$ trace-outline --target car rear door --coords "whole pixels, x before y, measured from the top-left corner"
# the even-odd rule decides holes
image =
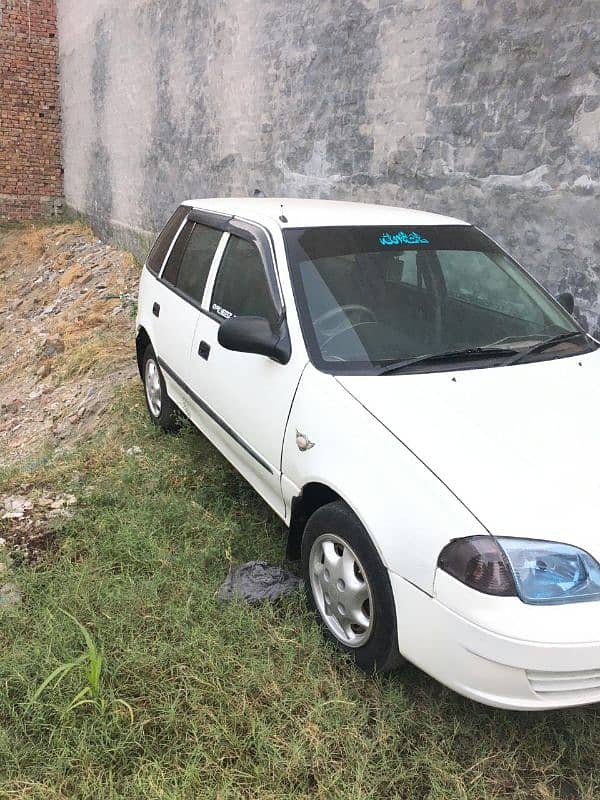
[[[182,226],[169,252],[155,289],[156,297],[153,301],[154,333],[152,340],[171,398],[189,415],[189,394],[183,389],[189,381],[190,357],[196,325],[200,314],[199,310],[210,268],[223,232],[200,224],[188,217]]]

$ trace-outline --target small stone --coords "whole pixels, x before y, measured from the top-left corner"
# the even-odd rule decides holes
[[[51,509],[57,510],[77,503],[77,499],[74,495],[70,494],[62,494],[56,496],[54,500],[49,503]]]
[[[5,512],[2,516],[1,519],[18,519],[23,517],[26,511],[33,509],[33,503],[23,496],[11,496],[4,498],[4,504]]]
[[[51,518],[57,517],[72,518],[74,513],[65,508],[56,508],[48,512],[48,517]]]
[[[43,507],[51,507],[54,501],[52,498],[44,497],[45,498],[41,498],[37,501],[37,505]]]
[[[49,337],[46,341],[44,345],[43,351],[43,355],[51,357],[57,354],[64,352],[64,344],[60,336],[56,336],[54,337]]]
[[[12,400],[6,401],[1,404],[0,403],[0,407],[8,413],[15,413],[19,410],[20,404],[16,398]]]
[[[142,448],[138,446],[132,446],[126,450],[126,455],[131,456],[136,456],[142,454]]]
[[[22,601],[22,594],[16,585],[8,583],[9,584],[0,585],[0,608],[6,606],[4,607],[19,605]]]

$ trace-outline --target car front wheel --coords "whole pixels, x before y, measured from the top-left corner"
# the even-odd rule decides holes
[[[350,654],[360,668],[369,673],[390,671],[404,662],[398,650],[395,605],[388,574],[366,531],[356,516],[344,502],[337,501],[319,508],[308,520],[302,540],[302,563],[308,601],[323,629],[325,637],[334,642],[341,650]]]

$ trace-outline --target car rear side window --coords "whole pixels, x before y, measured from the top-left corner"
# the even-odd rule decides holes
[[[186,206],[179,206],[170,218],[156,240],[148,256],[146,263],[147,268],[154,274],[159,273],[170,245],[180,226],[189,210]]]
[[[276,317],[276,312],[270,292],[264,266],[260,255],[254,244],[236,236],[231,235],[224,253],[215,283],[211,303],[211,311],[224,318],[235,316],[262,316],[273,322]]]
[[[201,302],[212,261],[223,232],[200,224],[195,224],[191,233],[181,260],[176,281],[177,288],[196,302]]]
[[[170,253],[161,276],[163,280],[173,285],[177,284],[176,283],[180,264],[188,241],[195,225],[194,222],[188,221],[181,231]]]

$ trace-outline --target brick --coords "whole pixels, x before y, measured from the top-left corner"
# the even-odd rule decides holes
[[[37,0],[33,3],[22,0],[10,0],[0,17],[0,222],[37,218],[56,213],[62,203],[61,141],[58,84],[58,42],[56,34],[56,0]]]

